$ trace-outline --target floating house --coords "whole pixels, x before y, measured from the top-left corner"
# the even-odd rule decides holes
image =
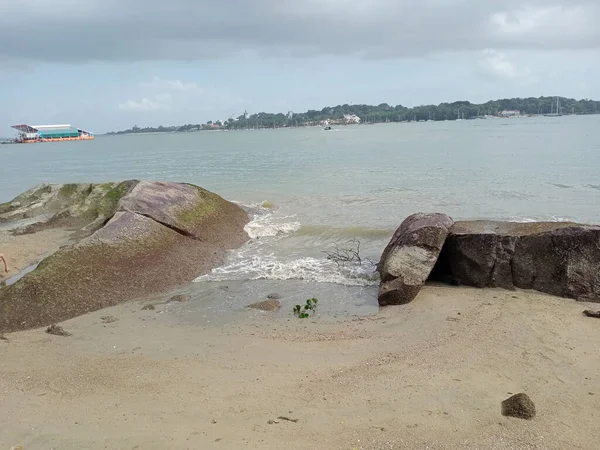
[[[21,125],[15,125],[11,127],[19,132],[15,142],[22,143],[49,142],[81,140],[94,140],[94,134],[84,130],[72,127],[70,124],[52,125],[30,125],[25,124]]]

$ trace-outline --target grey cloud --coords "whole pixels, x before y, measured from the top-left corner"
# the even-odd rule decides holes
[[[357,55],[369,58],[394,58],[450,51],[481,50],[489,48],[504,49],[587,49],[600,47],[600,29],[594,25],[600,21],[600,5],[594,0],[503,0],[248,0],[91,0],[3,0],[0,4],[0,60],[23,59],[68,62],[100,60],[191,60],[215,58],[244,51],[257,52],[263,56],[278,55]]]

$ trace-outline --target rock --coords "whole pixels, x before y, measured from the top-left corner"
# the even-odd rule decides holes
[[[46,329],[46,333],[59,336],[67,337],[73,335],[70,333],[65,331],[62,327],[55,324],[53,324]]]
[[[272,293],[267,295],[267,299],[278,300],[282,299],[284,297],[281,294],[277,293]]]
[[[179,295],[172,296],[169,300],[169,302],[186,302],[190,300],[192,298],[188,295],[178,294]]]
[[[523,223],[480,221],[454,223],[432,275],[432,278],[475,287],[489,287],[533,289],[550,294],[579,300],[600,302],[600,227],[565,223]]]
[[[126,301],[170,291],[190,282],[221,264],[228,250],[241,246],[249,238],[243,229],[249,218],[239,206],[201,188],[187,184],[130,181],[111,185],[95,206],[109,205],[102,214],[110,212],[109,218],[102,219],[99,229],[75,244],[66,246],[41,262],[37,268],[13,285],[0,289],[0,332],[10,332],[44,326]],[[65,189],[62,197],[55,187],[44,187],[42,193],[34,193],[31,197],[47,199],[41,201],[44,211],[52,209],[51,204],[64,198],[79,199],[87,190],[76,187]],[[0,206],[0,213],[17,219],[23,215],[10,206]],[[33,217],[38,210],[32,206],[21,210]],[[90,192],[100,192],[102,185],[87,185]],[[88,195],[80,206],[76,208],[79,212],[90,199]],[[94,223],[101,216],[90,217]]]
[[[595,318],[600,318],[600,311],[585,310],[583,313],[585,316]]]
[[[82,236],[89,235],[102,226],[105,220],[109,218],[115,213],[120,199],[124,196],[136,185],[137,181],[125,181],[120,183],[91,184],[87,183],[71,184],[42,184],[18,196],[14,201],[0,205],[0,221],[5,222],[25,220],[26,225],[16,227],[12,232],[17,235],[28,234],[50,228],[63,227],[80,230]]]
[[[404,304],[408,303],[414,299],[429,276],[435,264],[453,221],[450,217],[444,214],[420,214],[409,216],[400,226],[385,249],[377,268],[382,281],[378,297],[380,305]]]
[[[149,305],[145,305],[142,309],[143,310],[154,310],[156,309],[154,305],[152,304],[147,304]]]
[[[269,311],[269,312],[278,310],[281,308],[281,304],[279,300],[272,299],[251,304],[246,307],[250,308],[265,311]]]
[[[523,393],[519,393],[512,396],[501,403],[501,411],[502,415],[512,417],[520,418],[529,420],[534,418],[536,414],[535,406],[530,397]]]
[[[118,321],[118,318],[108,315],[110,316],[105,316],[101,317],[101,321],[105,324],[109,324]]]

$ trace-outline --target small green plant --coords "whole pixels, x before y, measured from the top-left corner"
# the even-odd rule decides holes
[[[296,316],[302,319],[310,317],[311,312],[313,315],[316,311],[318,303],[318,298],[310,298],[312,299],[307,299],[305,305],[295,305],[293,311]]]

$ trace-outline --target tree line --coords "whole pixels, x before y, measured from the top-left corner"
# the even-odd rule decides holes
[[[177,126],[141,127],[135,126],[130,129],[107,134],[122,134],[164,132],[181,132],[220,129],[228,129],[232,130],[295,127],[317,125],[325,121],[339,122],[344,120],[344,116],[355,115],[361,119],[361,123],[370,123],[421,121],[431,120],[436,121],[463,119],[473,119],[488,115],[494,116],[504,111],[519,111],[523,115],[536,115],[556,112],[556,97],[496,99],[482,104],[475,104],[468,101],[458,101],[451,103],[442,103],[438,105],[424,105],[409,108],[401,105],[391,106],[386,103],[376,105],[341,105],[298,113],[268,113],[262,112],[250,115],[245,114],[225,121],[209,122],[205,124],[189,124]],[[600,113],[600,101],[585,99],[581,100],[559,97],[560,113],[565,114],[586,115]]]

